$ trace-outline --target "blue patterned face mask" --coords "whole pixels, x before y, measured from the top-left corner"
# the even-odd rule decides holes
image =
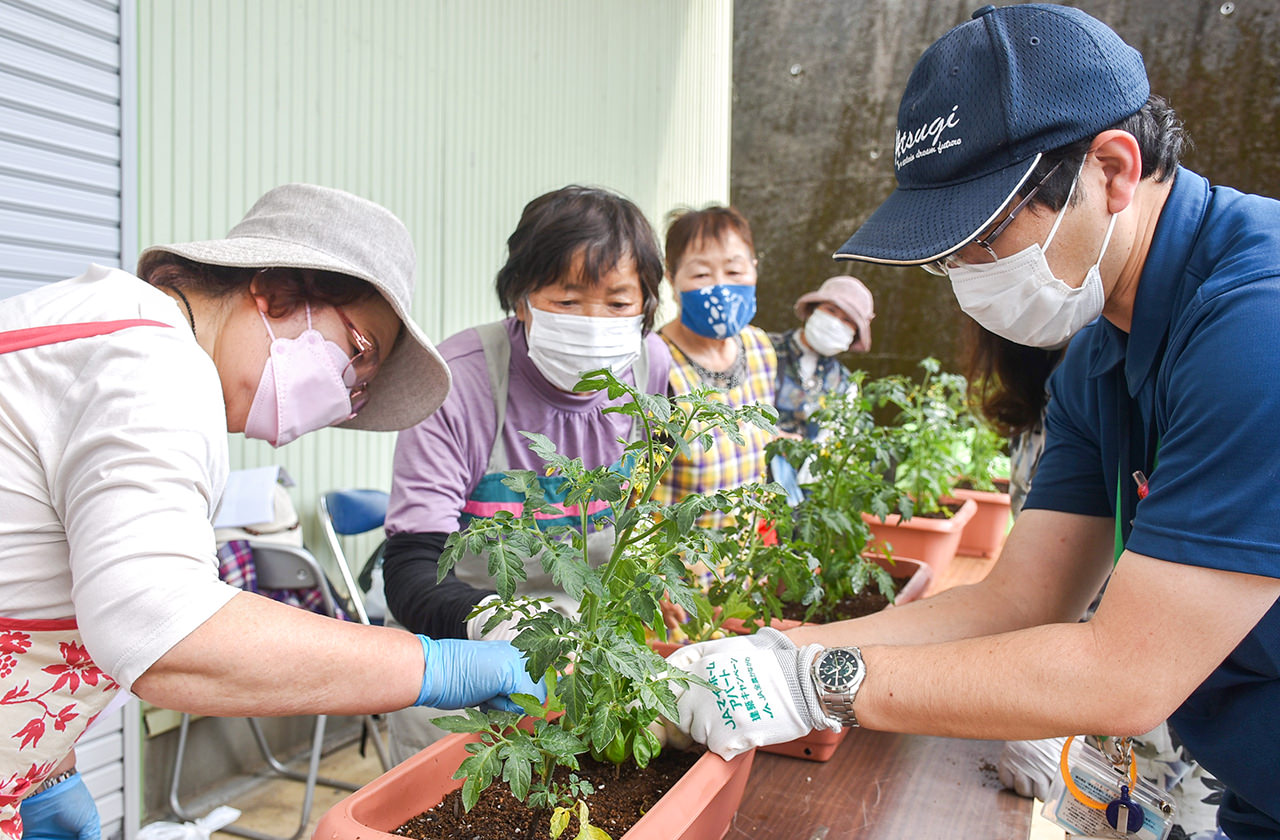
[[[736,285],[721,284],[681,292],[681,322],[692,331],[707,338],[725,339],[736,335],[750,323],[756,312],[756,285]]]

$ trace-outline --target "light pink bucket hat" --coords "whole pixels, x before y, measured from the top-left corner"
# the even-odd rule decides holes
[[[815,291],[804,294],[795,302],[795,312],[802,321],[807,319],[813,308],[822,303],[829,303],[837,307],[857,324],[857,335],[849,350],[866,353],[871,345],[870,321],[874,318],[873,297],[869,289],[859,280],[851,276],[841,275],[829,278]]]

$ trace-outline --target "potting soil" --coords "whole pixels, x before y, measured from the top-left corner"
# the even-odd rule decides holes
[[[810,620],[814,622],[824,623],[861,617],[879,612],[889,605],[889,600],[873,585],[854,596],[845,598],[828,609],[820,608]],[[808,606],[801,604],[786,604],[783,609],[783,618],[795,620],[804,620]],[[900,591],[910,579],[909,577],[893,577],[895,592]]]
[[[460,791],[448,794],[440,804],[410,820],[395,830],[395,834],[419,840],[549,840],[551,810],[529,808],[512,796],[506,784],[499,779],[484,792],[471,812],[463,812]],[[612,764],[597,762],[588,755],[578,757],[582,767],[575,775],[590,780],[596,792],[586,799],[590,822],[618,840],[669,790],[701,756],[696,752],[667,749],[643,771],[630,763],[617,768]],[[572,821],[561,837],[576,837],[578,829],[575,807]],[[566,781],[570,771],[563,767],[556,767],[555,778]]]

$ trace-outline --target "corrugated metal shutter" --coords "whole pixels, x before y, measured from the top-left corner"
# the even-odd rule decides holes
[[[89,262],[115,266],[120,264],[122,204],[121,8],[112,0],[0,0],[0,297],[82,273]]]
[[[121,95],[132,88],[132,4],[113,0],[0,0],[0,298],[82,273],[90,262],[119,267],[123,256],[132,257],[133,210],[122,186],[133,179],[127,151],[133,139],[131,97]],[[100,810],[103,840],[134,837],[139,821],[139,731],[136,701],[98,721],[77,746],[77,765]]]

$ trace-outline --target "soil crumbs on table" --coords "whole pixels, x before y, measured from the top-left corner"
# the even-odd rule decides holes
[[[395,830],[395,834],[419,840],[548,840],[551,810],[531,810],[511,795],[507,786],[499,779],[481,795],[471,812],[463,812],[460,791],[450,792],[439,805],[410,820]],[[592,782],[596,792],[586,799],[591,823],[618,840],[669,790],[700,757],[699,753],[666,749],[642,771],[633,764],[624,764],[615,780],[615,765],[595,761],[588,755],[580,756],[581,769],[576,775]],[[575,805],[571,824],[560,837],[575,837],[579,831]],[[567,779],[570,770],[558,766],[555,771],[556,779]]]

